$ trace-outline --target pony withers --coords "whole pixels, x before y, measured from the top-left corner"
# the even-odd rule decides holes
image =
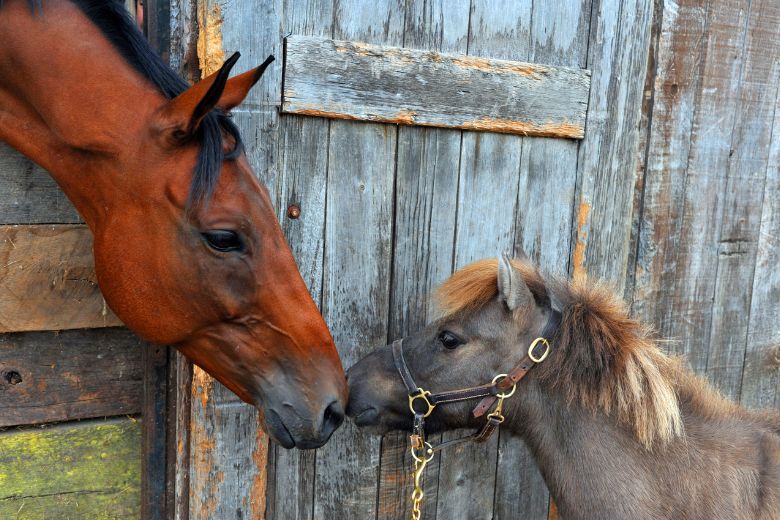
[[[271,62],[229,79],[229,74],[239,55],[229,58],[219,71],[190,87],[155,55],[118,0],[48,0],[42,3],[19,0],[1,0],[0,5],[0,138],[47,169],[66,193],[94,234],[94,254],[99,284],[109,306],[134,331],[151,342],[173,345],[245,401],[259,408],[269,435],[286,447],[313,448],[324,444],[341,421],[346,400],[346,384],[341,364],[329,332],[307,290],[286,243],[266,189],[257,182],[244,153],[239,132],[226,113],[241,102]]]
[[[350,399],[348,413],[357,424],[379,433],[394,429],[411,429],[419,423],[414,416],[429,413],[424,425],[429,433],[468,427],[477,432],[466,440],[484,440],[490,415],[499,409],[501,430],[523,438],[532,453],[563,519],[683,518],[690,519],[780,519],[780,414],[775,411],[750,412],[724,399],[678,360],[665,356],[644,325],[630,318],[622,302],[607,288],[581,280],[571,283],[545,280],[528,261],[504,259],[478,261],[457,272],[438,289],[437,300],[443,316],[419,332],[403,339],[400,358],[419,389],[407,390],[392,345],[378,349],[349,369]],[[418,446],[414,457],[426,461],[439,446]]]

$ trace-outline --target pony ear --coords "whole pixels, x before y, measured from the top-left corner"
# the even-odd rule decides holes
[[[219,70],[198,82],[169,102],[163,109],[163,118],[166,122],[165,127],[172,130],[172,136],[176,142],[184,141],[193,135],[200,125],[204,117],[216,107],[227,111],[241,103],[253,85],[258,81],[269,64],[275,59],[271,56],[259,67],[228,80],[230,71],[241,55],[237,52],[228,58]]]
[[[498,258],[498,287],[499,293],[511,312],[522,306],[534,301],[532,293],[526,284],[521,275],[512,265],[510,257],[506,253]]]

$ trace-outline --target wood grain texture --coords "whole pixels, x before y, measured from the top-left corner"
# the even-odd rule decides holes
[[[452,270],[461,136],[461,131],[427,128],[399,127],[398,137],[392,286],[390,308],[389,339],[402,337],[424,326],[435,315],[429,301],[430,293],[435,286],[448,277]],[[404,42],[406,46],[449,52],[467,52],[470,1],[419,1],[407,2]],[[389,520],[411,517],[410,496],[413,485],[407,434],[391,433],[382,438],[378,509],[378,518]],[[436,457],[427,467],[423,480],[424,494],[423,517],[436,518],[439,465],[440,458]],[[440,435],[430,436],[434,442],[440,440]]]
[[[59,330],[122,325],[120,321],[107,306],[97,284],[92,253],[92,235],[84,225],[36,225],[32,226],[0,226],[0,332],[43,330]]]
[[[278,179],[276,183],[276,206],[282,226],[302,276],[313,298],[321,307],[324,266],[326,201],[328,160],[329,120],[286,115],[279,119]],[[287,450],[272,444],[269,458],[266,519],[309,518],[313,512],[316,451]],[[282,34],[295,34],[329,36],[333,33],[333,0],[286,0],[282,8]],[[292,205],[299,207],[300,215],[297,219],[287,218],[287,208]]]
[[[282,109],[286,112],[335,118],[412,125],[457,128],[524,135],[572,138],[583,138],[589,85],[589,72],[585,70],[461,55],[446,54],[430,50],[423,51],[295,35],[285,39],[285,83]]]
[[[675,280],[678,275],[677,257],[682,240],[683,213],[685,204],[686,176],[691,143],[690,139],[701,80],[699,68],[705,49],[707,25],[707,11],[700,1],[689,1],[676,5],[666,4],[658,14],[658,40],[654,47],[649,76],[655,79],[646,96],[652,100],[647,107],[651,124],[644,153],[647,157],[644,172],[642,211],[639,217],[639,233],[636,257],[632,309],[635,314],[655,326],[662,337],[672,337],[677,335],[676,327],[683,326],[693,313],[679,314],[673,305]],[[690,336],[690,330],[680,330],[680,340]]]
[[[739,71],[743,64],[747,3],[718,2],[704,5],[699,1],[664,10],[657,62],[658,66],[652,125],[647,152],[648,161],[637,258],[634,306],[636,313],[659,327],[661,335],[676,340],[668,346],[673,353],[684,354],[695,372],[704,373],[707,369],[719,250],[725,251],[732,245],[719,243],[728,173],[729,156],[739,94]]]
[[[723,198],[723,212],[718,237],[717,278],[714,294],[712,323],[708,348],[707,374],[719,390],[736,401],[740,396],[751,303],[751,295],[761,220],[764,186],[767,173],[770,141],[776,108],[777,69],[780,58],[780,5],[772,1],[761,0],[751,2],[745,17],[744,63],[733,80],[739,92],[735,109],[734,125],[731,134]]]
[[[169,407],[167,402],[168,394],[168,348],[163,346],[148,344],[141,346],[143,373],[142,426],[142,493],[141,514],[142,518],[150,520],[162,520],[168,518],[167,481],[169,472],[167,467],[171,460],[167,453],[169,446],[167,439],[168,415]]]
[[[80,223],[81,219],[74,207],[47,172],[19,153],[0,142],[0,214],[0,224],[27,224]]]
[[[520,181],[516,213],[514,250],[526,252],[545,272],[559,274],[567,273],[573,226],[571,211],[576,189],[578,143],[568,140],[538,138],[523,140],[520,164]],[[587,56],[587,36],[590,25],[591,2],[587,0],[580,2],[533,2],[531,15],[529,61],[574,67],[585,67]],[[548,517],[548,492],[541,475],[528,449],[520,439],[501,433],[499,440],[499,451],[494,504],[495,518],[516,518],[543,519]]]
[[[147,345],[126,329],[96,329],[82,331],[13,333],[0,335],[0,426],[23,425],[117,415],[136,414],[141,411],[143,384],[142,351]]]
[[[585,138],[579,148],[578,161],[577,192],[572,213],[574,224],[571,257],[571,272],[576,275],[584,273],[613,280],[619,288],[623,288],[630,241],[632,203],[635,180],[641,103],[651,30],[652,0],[631,0],[620,2],[598,2],[593,5],[589,34],[587,65],[592,72],[588,121]]]
[[[141,442],[140,425],[135,418],[98,422],[67,423],[44,429],[0,432],[0,518],[92,518],[97,519],[138,518],[140,513],[140,456]]]
[[[323,287],[323,312],[346,369],[376,346],[387,342],[388,309],[391,267],[393,194],[397,129],[389,125],[365,124],[348,121],[332,121],[330,129],[325,240],[325,271]],[[348,420],[317,453],[313,518],[372,518],[376,516],[376,497],[379,473],[379,439],[359,431]],[[403,40],[404,3],[399,0],[385,0],[378,2],[335,2],[334,7],[334,38],[389,45],[401,45]]]
[[[780,263],[780,109],[780,78],[777,79],[774,96],[775,110],[770,141],[756,258],[751,297],[750,315],[740,396],[742,405],[757,408],[780,408],[780,329],[777,325],[777,318],[780,314],[780,273],[777,268]],[[776,67],[775,73],[780,75],[780,68]]]

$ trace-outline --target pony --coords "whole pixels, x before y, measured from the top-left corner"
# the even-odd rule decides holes
[[[423,330],[404,338],[401,346],[408,372],[425,391],[438,392],[469,385],[483,390],[495,375],[510,371],[528,352],[535,360],[514,387],[515,394],[499,401],[503,406],[502,429],[525,440],[563,519],[780,519],[780,414],[775,411],[749,411],[723,398],[677,359],[665,355],[648,327],[630,317],[622,301],[603,283],[591,283],[583,277],[571,282],[544,278],[529,261],[505,258],[478,261],[456,272],[437,289],[436,298],[442,315]],[[396,368],[391,345],[368,354],[348,371],[350,398],[347,414],[358,424],[377,433],[413,427],[407,390]],[[466,400],[436,405],[425,422],[430,432],[482,426],[486,419],[474,417]],[[541,337],[549,341],[549,348],[531,346]],[[544,333],[552,322],[556,324],[552,334]]]
[[[108,305],[131,330],[150,342],[172,345],[241,398],[259,409],[266,432],[284,447],[313,448],[323,445],[342,421],[347,394],[343,369],[331,336],[300,275],[275,214],[269,194],[251,171],[237,127],[231,122],[228,111],[240,104],[271,61],[229,79],[239,54],[228,59],[220,70],[189,87],[155,54],[118,0],[1,0],[0,7],[0,139],[48,170],[78,211],[94,235],[94,259],[99,284]]]

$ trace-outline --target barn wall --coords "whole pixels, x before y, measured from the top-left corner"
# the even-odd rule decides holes
[[[367,352],[422,325],[431,313],[425,295],[453,270],[475,259],[522,248],[548,272],[605,276],[623,290],[635,313],[674,341],[665,344],[729,396],[749,406],[779,407],[780,283],[780,125],[780,5],[770,0],[663,1],[582,0],[575,2],[409,0],[405,1],[265,0],[261,3],[173,0],[169,5],[171,31],[157,43],[171,46],[170,61],[191,78],[240,49],[239,72],[261,62],[269,52],[281,59],[282,37],[290,33],[590,69],[592,78],[585,140],[577,141],[345,121],[281,114],[281,62],[277,62],[235,116],[245,138],[249,159],[270,190],[302,274],[331,328],[346,367]],[[325,448],[312,452],[287,451],[268,444],[253,409],[176,355],[168,377],[164,352],[145,345],[121,328],[61,332],[18,332],[0,335],[0,457],[6,472],[31,475],[30,498],[19,501],[21,481],[0,477],[0,501],[16,511],[58,510],[98,517],[110,507],[118,516],[137,517],[140,506],[142,374],[147,374],[146,405],[174,411],[167,429],[176,466],[171,476],[170,509],[180,518],[408,518],[409,464],[404,435],[366,436],[347,423]],[[425,519],[556,517],[538,471],[521,442],[501,434],[485,445],[458,448],[437,457],[425,477]],[[23,225],[26,237],[40,237],[44,225],[65,237],[81,220],[47,174],[0,144],[0,226]],[[48,258],[39,280],[64,278],[71,267],[84,276],[53,295],[68,303],[74,293],[100,303],[81,255],[61,246],[61,262]],[[12,273],[18,228],[2,227],[0,283],[18,282]],[[35,477],[47,450],[62,452],[56,467],[73,470],[73,480]],[[81,478],[96,479],[106,467],[111,471],[103,493],[80,496]],[[165,431],[165,422],[144,421],[149,439]],[[88,327],[106,325],[106,315],[89,310]],[[104,465],[90,466],[92,459],[109,449],[113,456]],[[9,302],[30,303],[4,290],[0,307]],[[300,219],[285,217],[289,205],[300,206]],[[152,465],[143,473],[159,479],[161,464]],[[163,399],[166,376],[176,391]],[[46,428],[29,425],[66,421]]]
[[[749,405],[777,406],[777,370],[770,360],[780,339],[772,316],[777,316],[780,284],[774,270],[778,257],[778,138],[773,137],[778,85],[778,8],[770,2],[567,2],[351,2],[303,0],[265,3],[261,34],[304,35],[587,68],[593,71],[586,134],[582,142],[328,120],[281,114],[256,152],[268,169],[260,173],[276,198],[280,218],[312,293],[321,306],[347,366],[373,348],[419,327],[430,313],[425,295],[454,269],[474,259],[523,248],[549,272],[603,276],[623,290],[636,315],[655,325],[668,338],[668,351],[686,355],[693,366],[727,394]],[[267,518],[402,518],[408,516],[409,464],[403,435],[368,438],[347,424],[326,447],[313,454],[269,448]],[[425,477],[425,518],[542,518],[556,516],[539,475],[521,442],[501,435],[484,446],[470,446],[441,454]],[[221,3],[225,25],[243,22],[245,7]],[[283,213],[291,203],[302,207],[299,220],[288,220]],[[278,40],[268,37],[266,49],[278,49]],[[271,91],[263,103],[279,103]]]
[[[652,3],[590,3],[385,1],[377,2],[304,1],[265,1],[261,6],[212,1],[198,2],[198,25],[205,44],[200,50],[201,66],[207,67],[210,56],[242,51],[241,71],[259,62],[268,53],[280,51],[282,35],[295,34],[591,69],[593,74],[587,131],[583,142],[323,119],[275,113],[280,99],[274,73],[263,80],[260,93],[236,115],[249,137],[251,158],[275,199],[281,220],[309,288],[327,320],[347,367],[373,348],[419,327],[429,314],[427,292],[457,268],[473,260],[523,248],[548,271],[558,273],[587,270],[623,284],[632,250],[631,235],[644,79],[651,33]],[[266,518],[400,518],[408,516],[409,465],[404,436],[369,437],[347,424],[317,453],[268,449]],[[443,453],[426,476],[426,518],[547,518],[549,505],[546,489],[523,444],[499,435],[484,446],[470,446]],[[258,478],[260,446],[246,447],[256,429],[255,413],[208,379],[197,379],[193,386],[192,435],[209,440],[209,456],[191,453],[188,477],[197,484],[188,505],[190,516],[205,517],[233,506],[245,514],[254,510],[253,482]],[[293,220],[284,216],[289,205],[300,206],[301,217]]]
[[[647,85],[644,158],[641,162],[636,212],[635,261],[629,264],[629,287],[634,313],[656,326],[661,336],[674,340],[667,345],[668,351],[685,356],[693,370],[705,375],[722,393],[749,406],[778,407],[778,351],[780,332],[776,318],[780,313],[780,278],[777,267],[780,256],[780,155],[779,96],[780,74],[780,4],[772,1],[721,1],[711,2],[657,3]]]

